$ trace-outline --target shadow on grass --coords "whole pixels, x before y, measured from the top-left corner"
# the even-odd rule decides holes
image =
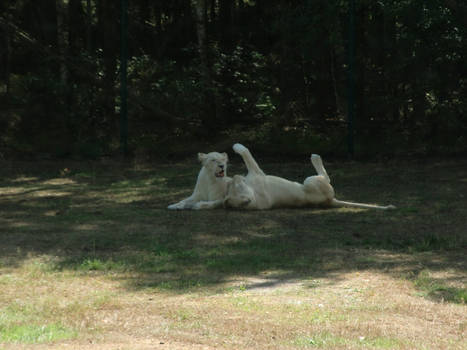
[[[189,195],[198,169],[197,163],[180,166],[152,166],[92,163],[9,163],[1,169],[0,196],[0,224],[1,229],[0,268],[17,267],[26,259],[39,255],[51,256],[54,270],[70,270],[85,274],[111,274],[129,288],[156,288],[172,292],[181,292],[200,287],[221,288],[244,277],[262,275],[262,279],[246,286],[250,288],[265,288],[295,280],[311,280],[324,277],[337,281],[341,273],[367,269],[397,274],[414,280],[427,295],[442,294],[445,301],[465,302],[465,288],[449,287],[448,283],[460,281],[437,280],[435,288],[428,289],[427,282],[418,282],[421,270],[440,271],[448,268],[461,273],[466,271],[466,209],[462,193],[467,193],[467,161],[437,164],[441,167],[421,164],[408,166],[402,172],[399,164],[342,164],[329,166],[338,193],[342,199],[395,204],[401,209],[390,212],[342,209],[337,210],[303,209],[254,212],[217,210],[172,212],[165,209],[167,204]],[[302,165],[292,164],[288,168],[289,178],[299,180],[306,175]],[[281,165],[269,163],[268,168],[280,175],[285,171]],[[242,172],[240,166],[234,166],[232,173]]]

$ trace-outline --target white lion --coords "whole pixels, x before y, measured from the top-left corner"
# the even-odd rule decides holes
[[[382,206],[367,204],[340,201],[336,199],[334,190],[330,183],[330,179],[324,167],[320,156],[315,154],[311,155],[311,162],[319,175],[307,177],[303,184],[287,180],[276,176],[266,175],[260,168],[248,149],[240,144],[235,144],[232,149],[243,158],[248,171],[247,177],[238,175],[234,176],[232,181],[228,184],[228,191],[223,205],[228,208],[263,209],[268,209],[282,207],[303,207],[317,205],[328,207],[343,207],[345,206],[363,208],[388,209],[394,208],[394,206]]]
[[[191,196],[177,203],[168,206],[168,209],[176,210],[191,209],[212,209],[222,207],[227,190],[228,183],[231,182],[231,178],[227,177],[227,167],[228,157],[226,153],[211,152],[207,154],[198,153],[198,157],[202,165],[202,167],[198,175],[197,181],[193,192]]]

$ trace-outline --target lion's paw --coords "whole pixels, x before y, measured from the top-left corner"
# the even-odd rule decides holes
[[[176,204],[172,204],[167,207],[167,209],[172,210],[180,210],[184,209],[182,205],[179,204],[181,203],[174,203]]]
[[[207,209],[211,209],[211,206],[209,201],[201,201],[196,203],[192,206],[193,211],[194,210],[200,210]]]
[[[233,145],[233,149],[236,153],[241,154],[247,151],[248,149],[244,146],[241,144],[237,143]]]

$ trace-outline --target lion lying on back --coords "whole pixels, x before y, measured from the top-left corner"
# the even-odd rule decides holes
[[[235,144],[233,147],[234,151],[242,157],[248,170],[247,177],[236,175],[228,185],[228,190],[224,202],[224,206],[228,208],[263,209],[267,209],[283,207],[304,207],[316,205],[328,207],[341,207],[346,206],[362,208],[387,209],[395,208],[392,206],[382,206],[367,204],[340,201],[335,198],[334,190],[330,183],[330,179],[322,163],[320,155],[312,155],[311,160],[313,165],[319,175],[307,177],[303,184],[291,181],[278,177],[264,174],[247,148],[240,144]]]

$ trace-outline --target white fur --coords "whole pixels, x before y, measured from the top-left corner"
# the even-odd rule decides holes
[[[258,165],[248,149],[244,146],[236,143],[233,147],[234,151],[242,157],[249,172],[246,177],[237,175],[233,177],[232,181],[228,186],[228,191],[224,203],[225,207],[253,209],[268,209],[280,207],[303,207],[317,205],[332,207],[339,207],[346,206],[364,208],[387,209],[395,208],[392,206],[381,206],[368,204],[345,202],[335,199],[335,193],[333,188],[330,183],[330,179],[324,167],[320,156],[312,154],[311,161],[316,170],[319,175],[307,177],[303,184],[291,181],[275,176],[265,175]]]
[[[228,157],[226,153],[211,152],[207,154],[201,153],[198,154],[198,158],[202,164],[193,193],[191,196],[177,203],[168,206],[168,209],[174,210],[193,209],[212,209],[222,207],[227,190],[227,186],[231,179],[232,178],[227,177],[227,167]]]

